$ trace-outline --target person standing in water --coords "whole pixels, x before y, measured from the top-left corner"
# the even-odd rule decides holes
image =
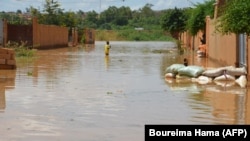
[[[111,44],[110,46],[109,41],[107,41],[105,47],[104,46],[105,55],[108,56],[109,55],[109,51],[111,47]]]

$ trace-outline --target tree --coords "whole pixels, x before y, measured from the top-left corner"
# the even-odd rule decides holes
[[[31,8],[26,8],[26,11],[29,13],[31,13],[32,17],[37,17],[37,18],[41,17],[41,14],[39,10],[31,6],[29,7]]]
[[[83,21],[83,24],[84,28],[88,28],[86,27],[91,28],[97,28],[98,22],[99,22],[98,19],[98,13],[95,11],[88,11],[90,12],[86,12],[85,16],[83,17],[85,17]]]
[[[63,9],[60,8],[60,5],[58,1],[50,0],[45,0],[44,8],[43,12],[45,12],[43,23],[46,24],[52,24],[59,25],[60,21],[59,22],[60,18],[59,19],[60,15],[58,15],[63,13]]]
[[[128,24],[128,22],[132,17],[132,13],[129,7],[121,6],[123,7],[118,8],[114,6],[112,6],[107,9],[108,10],[103,11],[100,15],[100,20],[99,18],[100,23],[100,27],[105,28],[106,26],[109,30],[111,26],[123,26]]]
[[[128,20],[132,18],[132,13],[130,8],[129,7],[125,7],[123,6],[119,8],[118,7],[118,12],[114,21],[114,25],[115,24],[119,26],[123,26],[128,24]]]
[[[101,13],[100,18],[101,22],[103,22],[103,24],[106,23],[112,23],[115,19],[117,16],[116,16],[118,12],[118,8],[114,6],[110,6],[109,8]]]
[[[154,12],[151,8],[154,6],[151,4],[147,3],[141,10],[140,8],[141,13],[143,16],[144,17],[150,17],[154,16]]]
[[[16,12],[18,14],[22,14],[22,11],[18,9]]]
[[[130,21],[129,19],[129,25],[133,27],[143,27],[145,29],[149,30],[156,29],[160,29],[160,17],[161,17],[159,13],[161,12],[157,11],[154,11],[151,9],[153,5],[148,3],[146,5],[138,10],[135,10],[131,12],[132,17]]]
[[[194,36],[195,35],[201,30],[205,32],[206,22],[206,16],[210,16],[212,18],[214,14],[214,8],[213,4],[215,3],[215,0],[208,0],[201,4],[202,3],[197,3],[194,8],[191,9],[191,11],[188,11],[189,15],[190,15],[187,21],[187,25],[186,29]]]
[[[76,27],[78,23],[79,18],[77,18],[75,13],[74,12],[68,11],[69,12],[65,12],[61,15],[60,22],[61,22],[60,25],[63,26],[69,27],[72,28]]]
[[[222,17],[219,17],[217,28],[223,33],[225,34],[230,33],[237,33],[235,34],[245,33],[249,35],[250,35],[250,15],[249,17],[250,9],[250,1],[248,0],[231,0],[227,2],[223,10],[224,11],[221,16]]]
[[[184,32],[185,30],[187,17],[186,16],[183,9],[173,8],[175,9],[170,9],[166,11],[166,12],[163,16],[161,22],[161,26],[163,30],[170,32],[173,38],[178,39],[179,39],[180,35],[180,33]]]

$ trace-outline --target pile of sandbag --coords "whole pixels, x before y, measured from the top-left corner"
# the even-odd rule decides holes
[[[203,67],[191,65],[192,66],[186,66],[182,64],[172,64],[171,66],[167,67],[165,71],[166,71],[166,77],[170,77],[174,78],[183,76],[192,77],[196,78],[197,77],[201,75],[205,70]]]
[[[245,67],[238,68],[231,66],[216,68],[205,69],[205,68],[198,66],[185,66],[182,64],[174,64],[166,68],[166,72],[165,77],[167,78],[184,79],[189,79],[193,82],[197,82],[201,84],[206,84],[212,82],[216,82],[214,83],[219,84],[222,82],[232,82],[232,84],[236,83],[241,87],[246,87],[247,83],[247,76],[246,78],[247,72]]]
[[[15,55],[15,51],[13,49],[5,48],[0,47],[0,69],[16,69],[16,64]]]
[[[205,52],[200,50],[197,51],[197,56],[201,58],[206,56]]]
[[[206,46],[204,43],[203,45],[199,45],[199,47],[197,51],[197,56],[200,57],[205,57],[206,55]]]

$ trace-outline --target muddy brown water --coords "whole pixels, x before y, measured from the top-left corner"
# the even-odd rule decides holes
[[[218,67],[217,65],[202,58],[197,58],[191,55],[181,55],[177,52],[174,44],[170,42],[111,42],[110,56],[105,57],[103,47],[106,42],[96,42],[95,46],[73,47],[67,47],[58,49],[37,51],[37,57],[34,59],[17,59],[17,70],[0,70],[0,141],[66,141],[70,140],[79,141],[140,141],[144,140],[144,124],[250,124],[250,101],[248,88],[241,88],[236,84],[214,84],[202,85],[197,83],[181,81],[166,81],[164,76],[166,67],[174,63],[178,63],[182,62],[183,57],[188,57],[190,64],[195,64],[207,67]]]

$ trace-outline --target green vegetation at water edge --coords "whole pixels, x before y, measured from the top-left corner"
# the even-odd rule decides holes
[[[60,1],[56,0],[42,0],[41,6],[42,8],[37,9],[31,6],[26,8],[26,11],[17,10],[16,12],[6,12],[4,11],[0,12],[0,18],[5,19],[11,24],[31,24],[32,22],[31,18],[35,16],[40,24],[47,24],[68,27],[69,31],[76,29],[81,33],[83,29],[89,28],[99,30],[119,30],[115,37],[118,40],[136,40],[140,41],[151,40],[168,40],[167,37],[161,36],[165,34],[154,34],[158,29],[169,33],[176,39],[180,39],[181,33],[188,31],[191,35],[195,35],[200,31],[205,32],[206,18],[209,15],[212,19],[214,15],[216,0],[205,0],[201,3],[192,3],[191,7],[178,8],[159,10],[154,10],[151,8],[155,5],[148,3],[144,6],[138,9],[133,10],[129,7],[123,6],[119,7],[111,6],[99,13],[96,11],[65,11],[61,7]],[[218,21],[216,28],[223,33],[246,33],[250,35],[249,21],[250,1],[248,0],[225,0],[219,3],[219,10],[217,11]],[[103,34],[98,34],[97,40],[106,40],[108,37]],[[133,28],[141,28],[146,30],[144,31],[134,31]]]
[[[174,41],[174,39],[169,35],[164,32],[165,31],[159,30],[140,30],[140,31],[132,29],[128,29],[130,30],[97,30],[95,34],[95,39],[99,41],[111,40],[116,41]]]
[[[20,44],[16,42],[7,42],[9,43],[5,46],[8,48],[14,49],[15,51],[15,56],[18,57],[32,57],[34,56],[36,51],[32,49],[31,49],[27,46],[27,42],[23,42],[23,40]]]

